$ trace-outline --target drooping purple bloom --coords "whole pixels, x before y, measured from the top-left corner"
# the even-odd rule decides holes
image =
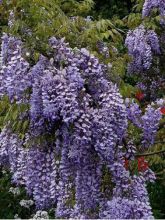
[[[140,25],[139,27],[132,31],[129,31],[126,38],[125,43],[126,47],[128,48],[128,52],[129,54],[132,58],[132,60],[128,66],[128,72],[131,73],[143,73],[144,71],[149,69],[152,64],[153,54],[160,54],[160,49],[158,37],[156,33],[154,31],[150,30],[146,30],[143,25]]]
[[[157,8],[159,11],[161,18],[161,22],[160,20],[161,24],[163,24],[164,26],[165,22],[164,18],[165,14],[165,1],[163,0],[145,0],[143,7],[143,9],[142,14],[143,18],[150,15],[152,10],[155,8]]]
[[[146,109],[146,111],[144,115],[142,117],[142,122],[143,138],[143,142],[144,146],[152,145],[154,142],[156,134],[159,124],[159,122],[162,116],[161,115],[160,108],[156,109],[149,105]]]
[[[9,44],[9,40],[8,36],[4,37],[2,78],[5,82],[4,86],[1,90],[2,94],[8,94],[11,100],[17,95],[19,103],[23,102],[23,93],[28,89],[30,98],[26,100],[29,103],[30,109],[25,117],[28,117],[30,126],[27,132],[25,140],[20,140],[16,134],[6,128],[1,132],[0,149],[0,158],[4,165],[10,166],[13,182],[18,185],[24,185],[29,195],[33,198],[36,208],[42,210],[51,208],[55,208],[55,218],[97,218],[101,217],[106,218],[151,218],[152,214],[148,199],[145,182],[154,177],[150,171],[144,175],[140,174],[140,177],[132,176],[124,166],[124,157],[134,158],[135,150],[132,142],[128,143],[128,152],[125,151],[122,145],[123,138],[126,134],[128,119],[132,120],[136,126],[141,126],[145,132],[146,125],[136,119],[142,115],[137,105],[129,110],[128,110],[125,105],[116,85],[108,81],[106,77],[106,65],[101,64],[97,58],[84,48],[80,49],[72,49],[63,39],[59,40],[55,38],[50,38],[50,45],[53,50],[52,58],[48,59],[42,56],[40,58],[36,65],[32,67],[24,68],[25,60],[21,57],[13,56],[13,51]],[[14,38],[10,39],[15,51],[21,56],[21,43]],[[27,83],[24,78],[25,84],[18,80],[16,75],[24,77],[23,73],[31,80]],[[11,88],[11,84],[7,84],[3,76],[8,77],[13,80],[14,87]],[[14,68],[11,72],[7,71],[10,67],[11,60]],[[147,110],[146,116],[153,112]],[[154,44],[150,42],[150,49]],[[110,176],[106,184],[107,179],[106,175]],[[134,118],[133,113],[136,113]]]
[[[31,78],[29,72],[29,65],[27,61],[22,57],[21,50],[22,46],[22,42],[14,37],[9,36],[5,33],[2,37],[2,47],[1,51],[2,55],[2,60],[1,79],[0,90],[4,93],[8,95],[11,101],[16,100],[16,101],[20,101],[22,99],[25,92],[31,85]]]

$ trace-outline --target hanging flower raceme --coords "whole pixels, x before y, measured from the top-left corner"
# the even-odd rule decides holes
[[[49,208],[54,204],[55,204],[57,198],[56,194],[57,194],[55,181],[56,179],[57,172],[54,151],[50,149],[40,149],[40,146],[30,147],[27,157],[26,168],[25,177],[26,175],[26,181],[25,183],[28,194],[32,196],[35,202],[36,207],[41,210],[42,209]]]
[[[141,123],[142,111],[140,108],[140,107],[137,103],[133,102],[131,103],[126,103],[127,107],[127,114],[128,118],[135,126],[140,127],[141,127]]]
[[[1,77],[0,87],[1,95],[5,94],[4,93],[8,95],[11,101],[16,100],[16,101],[20,101],[28,88],[31,86],[31,77],[29,71],[29,65],[27,61],[22,57],[22,42],[14,37],[9,36],[5,33],[2,37],[2,47],[1,51],[2,55],[2,65],[1,74],[0,79]]]
[[[55,217],[62,218],[86,218],[86,219],[103,217],[108,218],[147,218],[152,217],[151,209],[149,204],[145,186],[145,181],[141,181],[140,177],[136,180],[124,166],[124,158],[133,159],[136,151],[132,143],[129,143],[129,151],[125,152],[122,143],[123,137],[125,136],[127,127],[127,110],[120,94],[116,86],[107,80],[106,75],[106,66],[100,63],[98,59],[84,48],[80,50],[70,48],[64,39],[58,40],[55,38],[50,38],[50,45],[52,48],[52,58],[50,59],[41,56],[36,65],[28,69],[22,69],[22,59],[16,59],[16,64],[21,67],[18,74],[17,67],[10,72],[5,72],[5,77],[11,77],[15,81],[18,75],[24,74],[31,77],[31,81],[20,91],[21,81],[17,81],[17,89],[14,85],[12,93],[9,93],[11,87],[5,82],[4,94],[8,94],[10,98],[29,87],[29,100],[27,100],[30,106],[28,117],[30,125],[26,134],[26,140],[21,140],[11,131],[5,128],[1,133],[0,148],[0,154],[1,164],[10,167],[12,174],[14,183],[18,185],[24,185],[28,193],[33,199],[37,209],[42,210],[55,207]],[[12,51],[11,56],[5,56],[6,52],[4,52],[4,70],[9,67],[10,62],[15,56]],[[129,119],[134,121],[133,112],[137,111],[136,116],[140,117],[142,112],[135,106],[130,112]],[[22,93],[19,93],[19,103],[24,101]],[[16,51],[21,48],[16,39]],[[111,177],[107,178],[106,188],[104,178],[107,174]],[[137,119],[135,125],[141,125],[141,121]],[[8,53],[9,49],[7,43],[7,49],[3,49]],[[142,191],[138,192],[138,187],[142,187]],[[114,204],[116,209],[111,209]],[[109,185],[114,186],[110,189]]]
[[[142,122],[143,138],[143,145],[146,147],[153,144],[155,139],[156,134],[159,126],[159,122],[162,116],[159,108],[158,109],[154,109],[152,106],[148,105],[145,113],[142,117]]]
[[[125,43],[126,47],[128,48],[128,52],[132,59],[132,60],[128,66],[128,72],[131,73],[143,73],[144,71],[149,69],[152,63],[154,53],[155,54],[160,54],[160,50],[158,37],[156,33],[152,30],[146,30],[143,25],[140,25],[139,27],[132,31],[129,31],[126,38]]]
[[[165,22],[165,18],[164,20],[165,12],[165,1],[163,0],[145,0],[143,7],[143,9],[142,14],[143,18],[150,15],[152,10],[155,8],[157,8],[159,11],[161,18],[161,24],[163,24],[164,26]]]
[[[142,137],[142,143],[141,143],[144,148],[148,148],[149,146],[154,144],[155,140],[155,137],[159,127],[159,123],[163,115],[161,111],[161,108],[155,107],[151,105],[148,105],[145,110],[145,112],[146,113],[142,114],[142,111],[137,103],[133,102],[131,103],[126,103],[127,107],[127,115],[129,120],[136,126],[141,129],[142,133],[141,135]]]
[[[113,195],[111,199],[103,203],[102,204],[100,211],[100,218],[108,219],[117,218],[122,219],[120,218],[131,219],[153,219],[151,208],[149,204],[148,191],[147,193],[146,186],[146,181],[153,181],[153,176],[149,175],[144,175],[140,174],[139,176],[131,176],[129,172],[125,169],[122,163],[122,161],[118,160],[115,164],[114,168],[111,168],[113,177],[116,184],[116,185],[113,191]]]

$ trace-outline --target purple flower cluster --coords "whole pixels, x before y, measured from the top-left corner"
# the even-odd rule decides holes
[[[18,40],[7,36],[3,38],[3,67],[2,76],[4,84],[3,93],[8,95],[12,101],[16,94],[19,102],[24,102],[23,93],[28,87],[30,92],[28,101],[30,106],[29,114],[30,126],[28,132],[24,141],[22,141],[8,129],[4,128],[0,135],[0,160],[2,165],[9,166],[12,173],[14,183],[18,185],[24,185],[29,195],[33,197],[37,209],[41,210],[55,207],[55,217],[60,218],[96,218],[100,217],[111,218],[151,218],[152,214],[145,185],[145,180],[149,180],[148,174],[142,182],[142,177],[132,177],[130,173],[125,169],[123,159],[126,155],[121,144],[127,128],[127,110],[117,87],[106,79],[106,66],[100,63],[98,59],[84,48],[80,50],[70,48],[64,39],[58,40],[55,38],[50,38],[50,44],[53,50],[52,58],[50,59],[41,56],[36,65],[30,68],[28,64],[24,66],[25,62],[21,56],[21,44]],[[139,116],[140,112],[137,106],[129,111],[129,119],[135,121],[138,126],[140,122],[133,117],[133,112],[137,111],[136,115]],[[111,178],[108,181],[108,189],[104,189],[104,184],[103,177],[110,174]],[[132,158],[134,156],[135,150],[130,142],[129,147],[129,153]],[[12,85],[6,82],[8,76],[12,82]],[[114,189],[110,189],[109,185],[114,185]],[[23,81],[19,80],[21,76]]]
[[[154,106],[148,105],[146,109],[144,114],[143,115],[139,105],[137,103],[133,102],[129,104],[127,102],[127,112],[128,120],[129,120],[136,126],[142,130],[142,145],[146,147],[147,147],[150,145],[154,144],[155,138],[159,125],[159,123],[162,117],[160,110],[160,108],[155,108]]]
[[[148,74],[147,72],[144,74],[140,76],[140,81],[136,84],[136,88],[141,91],[144,95],[145,99],[152,99],[150,100],[154,101],[159,98],[160,95],[159,94],[164,86],[164,79],[163,75],[160,70],[158,66],[156,68],[154,67]]]
[[[154,217],[152,215],[151,209],[149,205],[137,199],[132,200],[126,199],[128,198],[115,197],[110,201],[108,201],[106,205],[107,207],[107,209],[101,214],[101,218],[106,219],[146,219],[154,219]]]
[[[143,137],[143,144],[147,146],[150,145],[152,145],[154,142],[157,131],[159,126],[159,122],[162,116],[161,115],[160,108],[156,109],[149,105],[146,109],[146,111],[144,115],[142,117],[142,121]]]
[[[97,43],[97,47],[100,53],[106,57],[107,58],[109,58],[109,50],[105,43],[101,41],[98,41]]]
[[[11,101],[15,100],[19,101],[22,97],[26,89],[30,87],[31,85],[31,79],[28,69],[29,71],[29,65],[27,61],[22,57],[21,50],[22,42],[14,37],[9,36],[5,33],[2,37],[2,47],[1,51],[2,57],[2,66],[0,78],[1,82],[0,83],[0,90],[3,95],[4,93],[8,95]]]
[[[0,135],[1,135],[0,150],[0,157],[1,165],[8,166],[12,174],[12,182],[18,185],[24,185],[26,188],[29,195],[33,196],[34,201],[37,208],[40,209],[52,207],[50,206],[55,203],[56,199],[56,188],[55,184],[56,176],[56,164],[54,151],[50,149],[43,149],[43,146],[37,146],[26,149],[24,148],[23,143],[16,134],[12,134],[11,130],[4,128]]]
[[[135,126],[140,127],[141,127],[141,118],[142,112],[139,105],[137,103],[133,102],[131,103],[127,106],[127,116],[128,118]]]
[[[25,183],[28,194],[32,196],[35,202],[36,208],[39,209],[50,208],[56,201],[56,186],[55,182],[57,173],[56,170],[55,154],[54,154],[53,150],[49,149],[40,149],[39,150],[40,146],[30,147],[27,157],[26,166],[25,177],[26,175],[26,181]]]
[[[157,8],[159,11],[161,18],[161,24],[165,24],[164,15],[165,17],[165,1],[163,0],[145,0],[143,7],[143,9],[142,14],[143,18],[150,15],[151,11],[155,8]]]
[[[1,132],[0,137],[0,147],[1,145],[0,152],[0,165],[4,165],[9,166],[12,173],[13,175],[17,169],[18,161],[18,157],[22,149],[22,141],[19,140],[17,136],[18,135],[12,134],[13,133],[9,130],[5,126]]]
[[[125,43],[126,47],[128,48],[128,52],[129,54],[132,58],[132,60],[128,67],[128,72],[131,73],[141,73],[149,69],[152,63],[153,55],[154,54],[159,54],[160,52],[159,42],[157,34],[152,30],[146,30],[143,25],[140,25],[139,27],[132,31],[129,31],[126,38]]]
[[[122,160],[118,160],[113,168],[111,168],[113,179],[116,185],[115,185],[111,199],[108,200],[103,202],[101,206],[100,212],[99,214],[100,218],[107,219],[112,219],[116,218],[121,219],[152,219],[153,217],[151,209],[149,202],[148,193],[146,187],[146,181],[153,181],[153,175],[149,174],[149,173],[145,175],[141,174],[138,176],[134,176],[136,175],[131,176],[129,172],[125,170]]]

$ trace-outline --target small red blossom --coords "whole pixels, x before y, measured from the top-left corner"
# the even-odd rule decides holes
[[[124,159],[124,166],[127,171],[129,168],[129,160],[128,159]]]
[[[165,114],[165,106],[163,106],[160,110],[160,111],[164,116]]]
[[[144,99],[144,93],[143,93],[140,91],[138,91],[135,95],[136,99],[138,99],[140,101]]]
[[[144,172],[148,169],[149,165],[148,167],[148,162],[144,160],[146,159],[143,157],[139,157],[138,160],[138,171],[143,172]]]

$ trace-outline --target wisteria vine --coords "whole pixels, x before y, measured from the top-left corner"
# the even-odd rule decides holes
[[[85,48],[80,49],[73,49],[62,39],[50,38],[50,46],[52,50],[51,59],[41,56],[37,64],[31,67],[23,57],[21,41],[4,33],[2,39],[2,62],[0,91],[2,96],[7,95],[11,103],[28,103],[30,107],[27,111],[26,117],[29,121],[29,127],[23,140],[18,137],[12,130],[9,123],[5,125],[0,135],[0,165],[10,168],[13,184],[25,186],[28,194],[33,198],[37,210],[55,208],[55,218],[74,218],[83,219],[98,218],[147,219],[153,217],[146,188],[146,182],[155,179],[154,175],[148,167],[137,175],[130,172],[125,165],[125,158],[133,160],[136,152],[132,143],[128,144],[128,151],[124,148],[123,140],[127,134],[128,119],[141,128],[144,147],[149,147],[148,143],[152,145],[161,115],[149,106],[143,116],[137,105],[125,105],[116,85],[106,80],[106,66],[100,63],[98,59],[89,53]],[[149,119],[154,114],[154,121]]]

